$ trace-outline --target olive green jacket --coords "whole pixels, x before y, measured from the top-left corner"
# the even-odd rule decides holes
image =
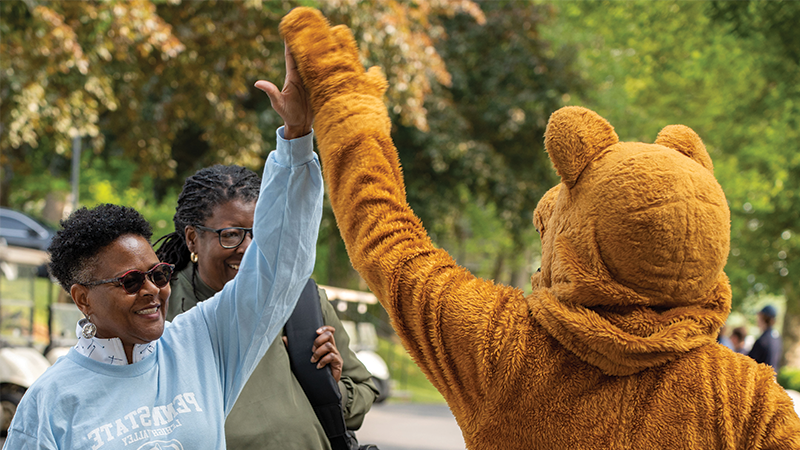
[[[272,344],[244,387],[233,409],[226,420],[225,429],[228,450],[253,449],[308,450],[331,448],[323,429],[301,387],[291,371],[287,350],[280,335]],[[343,369],[339,384],[346,423],[349,429],[358,429],[378,394],[370,374],[349,347],[349,338],[328,299],[324,290],[319,289],[324,323],[335,328],[334,339],[343,360]],[[213,296],[215,292],[196,276],[194,290],[192,284],[193,262],[174,275],[171,283],[172,291],[168,305],[167,320],[171,320],[177,315],[195,306],[198,302]]]

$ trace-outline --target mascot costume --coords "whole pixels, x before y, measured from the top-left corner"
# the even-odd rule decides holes
[[[714,342],[730,311],[731,290],[723,270],[729,250],[730,220],[726,198],[713,173],[712,162],[700,138],[687,126],[664,127],[654,144],[620,142],[610,123],[592,111],[568,106],[552,114],[545,135],[545,147],[562,181],[540,200],[533,219],[542,241],[542,268],[532,278],[532,294],[475,277],[441,249],[435,247],[407,203],[399,159],[390,136],[391,124],[382,98],[387,84],[379,68],[364,71],[351,30],[343,26],[331,27],[317,10],[297,7],[282,20],[280,28],[311,98],[319,151],[333,211],[352,263],[384,306],[406,349],[447,401],[470,449],[800,449],[800,421],[786,392],[776,382],[773,370]]]

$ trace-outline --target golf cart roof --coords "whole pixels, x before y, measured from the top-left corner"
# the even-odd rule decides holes
[[[0,244],[0,261],[4,261],[10,263],[34,266],[39,266],[48,262],[49,262],[49,256],[47,252],[40,250],[14,246],[9,246]]]

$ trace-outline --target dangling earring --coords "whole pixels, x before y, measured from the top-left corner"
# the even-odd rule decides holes
[[[190,258],[191,262],[196,263],[197,263],[199,259],[198,255],[194,252],[191,252]]]
[[[96,334],[97,329],[95,324],[91,322],[88,316],[87,316],[79,321],[79,325],[82,329],[81,333],[84,338],[88,339],[92,339]]]

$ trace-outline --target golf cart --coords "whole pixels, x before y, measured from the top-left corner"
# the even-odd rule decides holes
[[[0,406],[0,436],[4,437],[24,392],[51,364],[43,355],[34,338],[35,284],[37,271],[48,259],[47,254],[40,250],[7,246],[3,240],[0,244],[0,282],[15,286],[13,297],[0,295]]]
[[[58,358],[67,354],[70,348],[74,346],[77,340],[76,333],[76,325],[83,315],[74,303],[68,299],[68,301],[56,302],[50,302],[48,312],[49,343],[43,352],[50,364],[54,364]]]
[[[390,393],[390,375],[388,366],[381,356],[377,354],[378,344],[378,337],[375,325],[371,322],[365,321],[342,320],[343,325],[350,339],[350,347],[362,363],[372,375],[372,379],[380,393],[375,403],[381,403],[388,398]],[[367,311],[367,305],[379,303],[377,299],[372,293],[320,285],[326,292],[329,301],[333,302],[340,314],[348,310],[349,306],[354,304],[358,316],[363,316]]]

